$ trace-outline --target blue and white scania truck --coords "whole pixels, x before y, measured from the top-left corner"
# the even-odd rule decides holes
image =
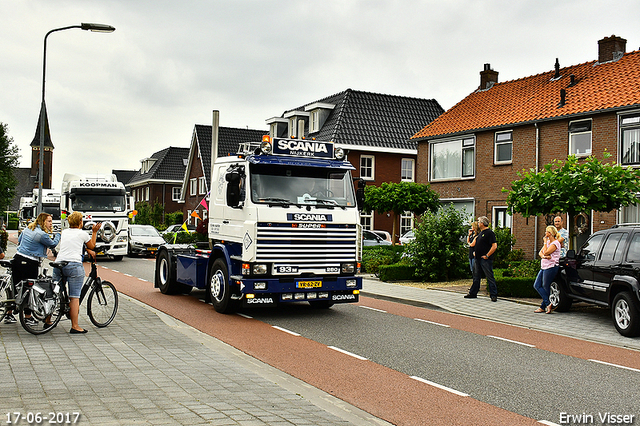
[[[206,297],[220,314],[233,312],[240,306],[276,306],[281,303],[305,301],[316,307],[327,308],[336,303],[358,302],[363,279],[358,276],[361,259],[361,230],[357,203],[351,172],[354,168],[345,158],[344,151],[327,142],[293,139],[273,139],[266,136],[261,142],[241,144],[238,155],[212,159],[211,188],[209,204],[209,249],[199,249],[185,245],[165,245],[160,247],[156,261],[155,284],[164,294],[187,293],[193,288],[206,289]],[[217,153],[217,116],[214,115],[212,153]]]

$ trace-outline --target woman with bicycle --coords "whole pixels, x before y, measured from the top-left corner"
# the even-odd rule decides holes
[[[61,236],[60,233],[53,233],[52,225],[53,225],[52,217],[49,213],[42,212],[37,216],[36,220],[29,224],[19,235],[17,252],[12,261],[12,279],[15,284],[27,279],[37,279],[39,274],[39,266],[42,259],[47,257],[47,250],[52,249],[59,244]],[[5,323],[12,322],[16,322],[12,312],[7,312],[5,319]],[[36,322],[36,320],[31,318],[30,311],[25,310],[25,316],[28,321]]]
[[[68,216],[68,220],[69,228],[62,231],[61,239],[58,254],[56,261],[59,262],[65,261],[69,263],[62,270],[62,274],[58,268],[54,269],[53,277],[55,281],[66,281],[68,287],[70,315],[72,326],[70,330],[70,334],[80,334],[87,333],[87,330],[80,327],[78,322],[79,310],[79,300],[85,276],[84,268],[82,262],[82,258],[85,244],[88,250],[92,250],[96,246],[97,232],[102,224],[99,222],[93,225],[91,238],[82,228],[83,220],[82,213],[75,211]],[[90,255],[95,256],[94,252],[90,252]]]

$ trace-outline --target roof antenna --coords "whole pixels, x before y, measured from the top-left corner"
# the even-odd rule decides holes
[[[559,71],[560,67],[559,63],[558,58],[556,58],[555,67],[555,72],[554,79],[556,79],[560,77],[560,75]]]

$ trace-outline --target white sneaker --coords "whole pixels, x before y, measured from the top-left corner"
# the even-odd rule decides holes
[[[4,319],[4,324],[13,324],[17,322],[15,316],[11,313],[8,314],[7,313]]]
[[[32,327],[37,327],[39,323],[39,321],[32,317],[27,317],[29,318],[25,318],[25,320],[26,324]]]

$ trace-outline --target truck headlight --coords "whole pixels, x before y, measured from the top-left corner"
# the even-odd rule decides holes
[[[117,238],[117,242],[125,242],[127,241],[127,237],[125,234],[124,236],[120,236]]]
[[[243,263],[242,266],[242,275],[263,275],[267,274],[268,269],[267,264],[257,264]]]
[[[341,264],[341,273],[346,274],[351,274],[355,273],[355,264],[351,263],[345,263]]]
[[[346,287],[350,288],[358,286],[357,285],[357,280],[355,279],[348,279],[350,280],[346,280]]]

